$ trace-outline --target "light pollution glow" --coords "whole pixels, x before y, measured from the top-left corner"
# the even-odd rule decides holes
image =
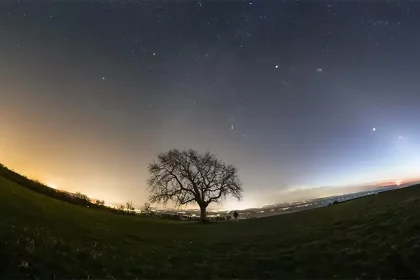
[[[0,156],[2,163],[26,176],[43,182],[51,187],[72,192],[82,192],[93,198],[102,199],[112,204],[123,203],[131,199],[135,205],[141,206],[147,196],[145,189],[145,180],[147,175],[143,169],[140,177],[135,175],[136,179],[128,180],[104,162],[104,149],[98,145],[87,154],[86,148],[81,149],[80,157],[73,160],[69,155],[77,153],[78,145],[86,147],[87,142],[73,141],[59,137],[54,137],[55,132],[42,127],[42,122],[37,126],[29,126],[21,119],[7,115],[3,111],[0,120],[2,134],[0,140]],[[253,208],[268,203],[274,203],[334,195],[349,192],[353,188],[341,187],[320,188],[316,186],[296,187],[289,187],[277,192],[268,193],[258,196],[251,192],[245,192],[243,201],[239,202],[230,200],[221,205],[214,205],[212,209],[238,209]],[[400,166],[389,165],[385,168],[372,168],[364,175],[343,177],[337,180],[331,176],[331,181],[340,182],[342,187],[354,184],[361,185],[365,182],[372,182],[375,177],[377,185],[392,182],[398,185],[405,181],[414,181],[420,166],[419,162],[414,155],[403,159]],[[137,186],[134,191],[124,189],[123,185],[128,182]],[[108,159],[112,158],[112,154],[108,154]],[[43,134],[49,137],[38,137]],[[369,187],[376,183],[368,183]]]

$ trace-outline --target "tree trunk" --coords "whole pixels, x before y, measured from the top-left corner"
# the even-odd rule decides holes
[[[202,205],[200,208],[201,212],[200,219],[202,223],[207,222],[206,211],[206,207],[202,207]]]

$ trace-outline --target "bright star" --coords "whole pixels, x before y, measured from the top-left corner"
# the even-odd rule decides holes
[[[280,67],[277,65],[275,65],[275,68],[278,69]]]
[[[376,131],[376,128],[371,129],[374,131]]]

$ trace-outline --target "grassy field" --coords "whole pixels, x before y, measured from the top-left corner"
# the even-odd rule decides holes
[[[274,217],[243,221],[238,224],[227,222],[205,225],[181,222],[174,222],[119,215],[62,202],[27,189],[0,177],[0,279],[23,278],[53,279],[68,278],[88,279],[103,278],[113,279],[124,278],[189,278],[193,279],[212,278],[366,278],[420,278],[420,186],[391,191],[334,206]]]

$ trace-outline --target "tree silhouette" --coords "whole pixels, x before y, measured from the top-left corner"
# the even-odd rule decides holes
[[[100,206],[104,206],[105,205],[105,201],[103,200],[96,199],[98,200],[95,201],[96,205]]]
[[[176,206],[180,206],[195,203],[200,207],[201,213],[201,221],[206,221],[206,209],[210,203],[219,202],[225,198],[231,196],[239,200],[242,198],[242,190],[241,183],[237,175],[237,169],[231,165],[227,165],[219,160],[213,155],[209,153],[201,154],[191,149],[181,151],[177,149],[173,149],[168,152],[160,154],[157,161],[149,165],[148,170],[151,175],[148,181],[148,189],[150,192],[150,202],[155,203],[166,203],[170,201],[174,202]]]
[[[151,206],[150,203],[144,203],[144,206],[142,212],[146,213],[146,214],[151,216],[152,214]]]
[[[131,201],[127,201],[126,204],[126,210],[129,211],[134,211],[134,209],[133,205]]]

